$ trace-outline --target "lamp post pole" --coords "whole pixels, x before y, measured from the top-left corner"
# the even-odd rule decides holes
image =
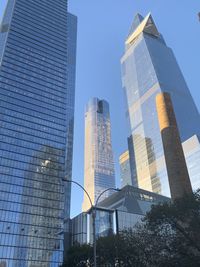
[[[96,201],[95,205],[93,207],[92,201],[90,196],[83,186],[77,182],[76,181],[68,180],[67,179],[63,181],[65,181],[71,183],[73,183],[79,186],[86,194],[90,202],[92,212],[93,226],[93,251],[94,263],[94,267],[97,267],[96,256],[96,208],[98,204],[98,202],[101,196],[106,192],[110,190],[116,191],[120,191],[120,189],[113,188],[109,188],[101,192]]]
[[[96,262],[96,210],[98,203],[99,200],[102,195],[106,192],[111,190],[116,191],[120,191],[120,189],[113,188],[109,188],[101,192],[97,198],[95,205],[94,204],[92,213],[93,223],[93,246],[94,262],[94,267],[97,267]]]
[[[65,179],[64,181],[68,182],[69,183],[75,184],[81,188],[86,194],[89,200],[91,206],[91,210],[93,206],[91,198],[89,194],[83,186],[77,182],[72,180],[69,180]],[[93,214],[94,212],[92,213],[93,221],[93,237],[96,235],[95,230],[95,215]],[[93,248],[94,264],[95,267],[96,267],[95,262],[96,264],[96,248]]]

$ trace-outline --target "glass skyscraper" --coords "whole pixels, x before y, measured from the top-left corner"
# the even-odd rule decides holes
[[[104,100],[100,100],[97,98],[92,98],[89,102],[86,107],[85,118],[85,150],[84,183],[84,187],[89,194],[93,203],[94,204],[100,194],[106,189],[110,188],[115,188],[115,177],[113,155],[111,139],[111,128],[109,108],[109,104]],[[87,196],[85,193],[82,209],[85,211],[92,207],[91,206]],[[99,199],[102,200],[108,196],[112,193],[112,191],[108,191]]]
[[[134,154],[134,165],[136,169],[138,187],[161,194],[169,196],[169,188],[165,161],[162,142],[158,122],[155,99],[156,95],[161,91],[170,93],[172,99],[178,125],[182,142],[184,142],[193,136],[200,134],[200,119],[199,114],[174,55],[172,51],[166,44],[162,36],[159,32],[150,14],[143,18],[139,13],[135,17],[128,36],[125,42],[126,50],[121,60],[122,70],[122,82],[127,102],[127,111],[130,128],[130,134],[132,137],[133,149],[128,152]],[[187,154],[186,159],[192,184],[194,179],[198,179],[191,174],[197,171],[190,169],[194,167],[187,160]],[[200,175],[197,175],[200,182]],[[199,155],[196,153],[195,158]]]
[[[76,17],[67,12],[67,0],[9,0],[0,27],[0,266],[11,267],[58,267],[62,263],[64,244],[63,239],[67,236],[70,205],[70,184],[65,181],[71,179],[73,138],[75,75],[76,45],[76,28],[77,24]]]

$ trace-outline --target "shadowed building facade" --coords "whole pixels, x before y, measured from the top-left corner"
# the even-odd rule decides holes
[[[92,98],[89,102],[86,107],[85,118],[85,144],[84,183],[84,187],[90,195],[93,205],[101,193],[101,192],[109,188],[115,188],[115,177],[113,155],[111,137],[111,128],[109,106],[108,102],[104,100],[100,100],[97,98]],[[82,209],[84,212],[91,208],[91,205],[86,194],[84,194],[84,199]],[[101,200],[109,196],[113,191],[108,191],[102,195]]]
[[[182,143],[187,141],[195,135],[199,136],[200,130],[200,119],[199,114],[174,55],[171,49],[166,44],[162,36],[159,32],[150,14],[144,18],[137,13],[125,43],[125,52],[121,60],[122,70],[122,82],[127,104],[127,117],[129,124],[133,143],[132,150],[128,152],[134,154],[135,165],[138,187],[161,194],[169,196],[169,188],[167,172],[161,136],[158,121],[155,98],[158,93],[164,91],[170,93],[172,100]],[[196,180],[198,175],[200,182],[200,176],[187,159],[191,156],[193,146],[198,143],[193,140],[193,144],[189,149],[191,153],[187,153],[186,160],[192,184],[194,179]],[[196,150],[195,158],[198,154]]]
[[[64,224],[64,216],[66,223],[69,218],[71,189],[65,179],[71,179],[73,138],[76,46],[76,28],[77,22],[76,17],[67,12],[67,0],[8,0],[7,6],[0,29],[0,261],[7,267],[59,267],[63,260],[64,240],[69,234],[68,223]]]
[[[96,238],[107,236],[119,233],[130,229],[134,229],[137,224],[140,223],[146,214],[151,209],[152,205],[156,205],[156,204],[170,201],[170,199],[166,197],[151,192],[127,185],[118,192],[115,192],[110,196],[99,202],[99,204],[96,208]],[[75,217],[71,220],[72,234],[72,245],[88,243],[93,244],[93,227],[92,208],[86,212],[83,212]]]
[[[121,154],[119,158],[120,169],[121,187],[123,187],[127,185],[131,185],[135,187],[137,187],[138,186],[136,170],[135,159],[133,144],[133,139],[131,134],[127,139],[128,149],[128,150]]]

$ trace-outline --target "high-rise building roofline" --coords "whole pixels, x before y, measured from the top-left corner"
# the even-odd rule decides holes
[[[95,98],[90,99],[86,106],[85,119],[85,142],[84,165],[84,186],[91,198],[92,203],[95,204],[98,197],[103,191],[109,188],[115,188],[115,174],[113,156],[112,146],[111,139],[111,127],[109,107],[109,104],[106,100]],[[82,210],[85,211],[89,209],[91,205],[86,194],[84,194],[84,199],[82,207]],[[106,197],[110,195],[113,191],[106,191],[101,198],[101,200]]]
[[[140,13],[136,13],[134,17],[134,19],[129,31],[128,36],[130,36],[136,29],[143,20],[144,18]]]
[[[143,32],[144,32],[148,34],[152,35],[156,37],[159,37],[160,35],[155,24],[151,15],[151,13],[147,13],[149,14],[140,22],[136,28],[132,27],[133,31],[128,37],[126,41],[126,45],[129,45],[134,42],[137,37]],[[134,21],[137,21],[137,18],[139,18],[140,14],[137,14],[135,17]],[[136,22],[135,25],[137,25]]]
[[[128,162],[130,166],[131,180],[132,185],[163,195],[169,196],[171,185],[169,186],[168,178],[172,177],[173,183],[172,187],[174,191],[172,195],[173,199],[185,192],[191,191],[191,187],[187,181],[186,170],[183,175],[184,166],[183,159],[181,147],[183,146],[183,150],[187,166],[189,176],[191,180],[193,190],[199,189],[200,185],[199,175],[200,171],[200,140],[194,137],[200,134],[200,119],[199,112],[189,91],[188,87],[172,50],[165,42],[163,37],[158,31],[150,13],[148,14],[133,31],[125,41],[125,50],[121,60],[122,87],[125,94],[126,104],[126,113],[129,135],[128,140],[129,160],[119,166],[125,174],[122,178],[125,182],[128,175]],[[174,130],[168,130],[169,136],[165,134],[167,151],[162,140],[162,133],[159,129],[158,113],[156,109],[155,95],[163,92],[168,92],[171,96],[181,140],[178,140]],[[175,186],[182,181],[182,192],[180,186]],[[166,155],[171,150],[173,155]],[[169,141],[171,135],[174,143]],[[171,171],[178,172],[176,176]],[[162,117],[165,113],[161,112]]]

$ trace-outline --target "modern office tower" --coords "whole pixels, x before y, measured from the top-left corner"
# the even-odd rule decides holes
[[[98,197],[103,191],[109,188],[115,188],[115,176],[114,167],[112,146],[111,139],[111,128],[109,108],[109,104],[104,100],[100,100],[97,98],[92,98],[86,106],[85,119],[85,152],[84,175],[84,187],[87,191],[91,198],[92,203],[95,204]],[[84,194],[84,198],[82,207],[83,211],[85,211],[92,207],[86,194]],[[110,189],[101,196],[100,201],[113,193]]]
[[[120,170],[121,186],[122,187],[126,186],[127,185],[132,185],[131,174],[130,165],[130,161],[129,152],[127,149],[125,152],[121,154],[119,158]]]
[[[122,68],[122,81],[127,103],[127,112],[130,129],[130,133],[133,139],[133,151],[128,151],[133,154],[134,152],[138,187],[164,195],[169,195],[169,187],[165,161],[156,108],[155,96],[160,92],[169,92],[171,96],[177,121],[178,127],[180,132],[181,142],[185,142],[195,135],[200,135],[200,119],[199,114],[174,55],[172,51],[166,44],[162,36],[159,32],[150,14],[144,18],[137,13],[128,36],[125,42],[126,50],[121,60]],[[197,172],[188,161],[186,156],[191,182],[197,177],[190,174]]]
[[[74,111],[76,32],[76,17],[67,12],[67,0],[9,0],[0,29],[0,215],[0,263],[10,267],[58,267],[62,263],[64,233],[67,238],[70,201],[70,185],[66,180],[71,180]]]

